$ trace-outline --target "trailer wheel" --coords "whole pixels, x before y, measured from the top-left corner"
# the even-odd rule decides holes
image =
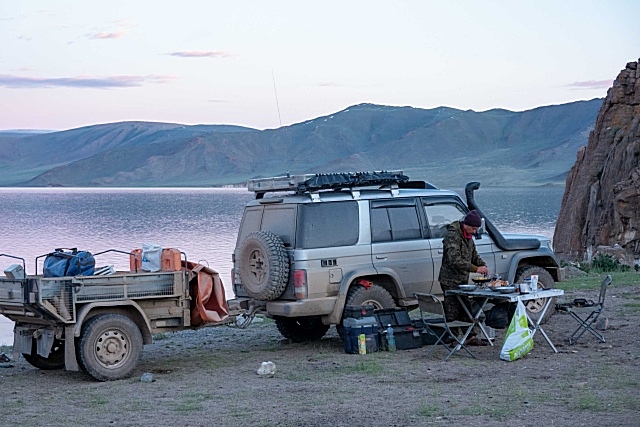
[[[273,300],[279,297],[287,286],[289,278],[289,258],[283,243],[279,237],[269,231],[260,231],[249,234],[240,247],[239,256],[239,274],[244,288],[249,296],[258,300]]]
[[[37,368],[43,370],[55,370],[64,368],[65,364],[64,341],[60,340],[55,340],[48,357],[44,357],[37,354],[37,346],[35,338],[33,341],[31,354],[23,353],[23,357],[28,363]]]
[[[128,317],[117,314],[102,314],[89,319],[82,329],[81,335],[77,343],[76,353],[79,365],[87,374],[100,381],[109,381],[128,377],[136,367],[142,352],[143,340],[141,332],[135,323]]]

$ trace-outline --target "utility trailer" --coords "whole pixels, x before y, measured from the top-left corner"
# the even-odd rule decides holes
[[[230,311],[225,300],[215,302],[217,311],[208,317],[198,295],[198,282],[203,274],[213,275],[213,286],[222,286],[216,272],[201,265],[187,262],[185,254],[184,260],[175,271],[144,272],[140,271],[119,271],[106,275],[101,275],[46,278],[37,274],[37,261],[36,257],[36,275],[26,275],[25,259],[6,254],[0,256],[21,260],[23,274],[12,274],[13,270],[21,270],[18,263],[5,271],[6,277],[0,277],[0,313],[15,322],[13,354],[21,354],[32,365],[40,369],[48,370],[64,368],[71,371],[81,370],[101,382],[128,377],[136,367],[142,352],[143,345],[152,343],[153,334],[226,324],[235,324],[236,316],[242,314],[241,310]],[[119,252],[135,257],[134,252],[109,250],[95,254]],[[224,292],[219,290],[208,298],[219,299]]]

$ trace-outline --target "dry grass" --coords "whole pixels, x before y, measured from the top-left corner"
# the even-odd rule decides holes
[[[0,370],[3,398],[0,402],[0,414],[5,425],[108,425],[131,426],[183,425],[322,426],[381,426],[446,425],[535,426],[636,425],[640,406],[636,397],[640,384],[640,348],[634,339],[640,331],[640,280],[614,277],[605,312],[610,324],[604,345],[586,334],[575,346],[568,346],[566,339],[577,324],[567,315],[555,314],[545,327],[560,351],[555,355],[537,333],[533,351],[523,359],[510,363],[498,359],[500,347],[472,347],[477,359],[458,356],[447,362],[442,361],[444,350],[425,358],[426,348],[361,356],[346,354],[334,329],[322,341],[305,344],[292,344],[281,338],[272,322],[252,325],[249,329],[213,328],[165,335],[145,349],[139,368],[133,378],[107,383],[95,382],[84,374],[64,371],[38,371],[21,360],[13,363],[15,367]],[[278,368],[274,378],[264,378],[255,374],[260,362],[272,360]],[[597,296],[596,287],[574,283],[572,295],[593,298]],[[142,384],[138,377],[144,372],[154,372],[155,382]],[[498,345],[503,334],[498,330]]]

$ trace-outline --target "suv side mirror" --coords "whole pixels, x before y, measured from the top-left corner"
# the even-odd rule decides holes
[[[483,234],[485,233],[485,219],[483,218],[481,218],[481,225],[477,230],[475,234],[476,239],[481,239]]]

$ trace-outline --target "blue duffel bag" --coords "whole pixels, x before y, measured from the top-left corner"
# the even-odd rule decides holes
[[[43,277],[55,277],[76,276],[80,275],[85,276],[93,275],[95,270],[95,260],[92,254],[87,251],[77,251],[77,248],[73,248],[69,251],[65,251],[60,248],[47,255],[44,262],[44,266]]]

